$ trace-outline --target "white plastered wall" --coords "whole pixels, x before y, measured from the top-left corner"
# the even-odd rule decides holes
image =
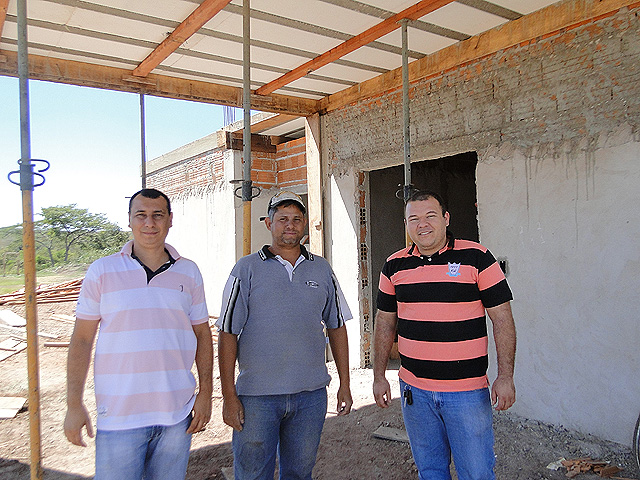
[[[352,314],[353,319],[346,323],[349,343],[349,361],[351,369],[361,366],[361,317],[359,296],[359,273],[358,254],[356,198],[354,175],[350,173],[338,177],[331,174],[327,188],[325,210],[328,214],[325,220],[325,241],[326,249],[325,256],[330,262],[342,289]]]
[[[219,316],[223,289],[228,275],[236,261],[236,244],[235,240],[236,222],[234,205],[233,186],[226,180],[211,188],[191,192],[187,195],[182,195],[172,200],[172,209],[174,213],[173,226],[170,231],[167,241],[178,249],[180,254],[195,261],[198,265],[203,276],[208,309],[210,315]],[[233,172],[233,151],[225,151],[224,172]]]
[[[516,376],[518,399],[513,409],[515,413],[586,432],[629,445],[640,406],[640,356],[637,349],[640,344],[640,242],[640,216],[637,211],[640,180],[640,144],[629,127],[623,126],[606,140],[593,144],[563,144],[546,150],[523,152],[507,144],[488,149],[481,156],[477,171],[480,241],[498,256],[508,258],[508,279],[514,293],[513,309],[518,333]],[[490,346],[490,380],[496,376],[494,347]]]

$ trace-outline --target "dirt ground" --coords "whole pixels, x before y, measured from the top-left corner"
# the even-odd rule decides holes
[[[408,444],[375,438],[371,435],[380,425],[403,429],[399,399],[395,398],[390,409],[382,410],[373,405],[371,390],[372,372],[367,369],[352,369],[351,376],[354,410],[347,417],[336,417],[335,412],[335,381],[330,386],[330,403],[314,475],[315,479],[362,480],[376,479],[397,480],[418,478]],[[571,458],[589,457],[608,461],[625,469],[618,477],[639,479],[638,472],[629,449],[624,446],[538,422],[524,419],[508,413],[496,413],[494,417],[496,436],[497,480],[565,479],[565,469],[554,471],[545,467],[562,457]],[[53,313],[73,314],[74,303],[43,305],[39,307],[40,332],[59,338],[40,338],[39,356],[40,370],[40,403],[42,459],[46,480],[66,480],[92,478],[94,469],[94,444],[90,438],[86,449],[67,443],[62,430],[62,424],[65,412],[65,370],[67,349],[63,347],[44,347],[44,341],[68,341],[73,325],[50,317]],[[221,401],[219,379],[214,377],[213,417],[206,431],[194,435],[187,480],[224,480],[221,468],[232,466],[231,429],[221,421]],[[0,420],[0,480],[28,480],[30,448],[28,411],[24,408],[14,419]],[[28,396],[26,350],[0,362],[0,396]],[[91,380],[85,396],[88,408],[95,414]],[[397,393],[397,374],[390,369],[388,377]],[[600,478],[593,474],[581,474],[577,478],[586,480]],[[8,337],[9,331],[0,327],[0,341]],[[24,315],[23,307],[9,307],[18,314]],[[334,365],[330,364],[333,378],[337,378]]]

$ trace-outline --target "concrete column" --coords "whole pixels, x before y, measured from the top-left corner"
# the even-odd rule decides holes
[[[323,180],[321,165],[320,142],[320,118],[319,113],[305,118],[306,151],[308,208],[310,248],[313,253],[324,256],[323,209]]]

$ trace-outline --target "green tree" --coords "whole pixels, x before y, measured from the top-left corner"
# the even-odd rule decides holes
[[[20,224],[4,227],[0,227],[0,274],[5,275],[8,271],[13,271],[16,267],[16,263],[21,264],[22,236],[22,225]]]
[[[104,214],[90,214],[87,209],[77,208],[76,203],[64,206],[43,207],[41,213],[42,219],[36,222],[36,242],[47,251],[52,267],[55,266],[56,251],[62,252],[62,262],[68,262],[71,247],[95,249],[104,249],[108,240],[121,244],[126,240],[127,234],[121,231],[117,225],[109,221]],[[114,244],[112,243],[108,246],[113,248]]]

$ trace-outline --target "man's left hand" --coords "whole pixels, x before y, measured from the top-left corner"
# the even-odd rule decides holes
[[[512,376],[501,376],[499,375],[494,382],[491,389],[491,397],[492,405],[494,405],[496,410],[501,411],[509,409],[514,403],[516,399],[516,392],[514,382]]]
[[[193,417],[189,427],[186,432],[190,434],[196,433],[204,430],[211,417],[212,409],[212,402],[210,394],[204,394],[203,392],[199,392],[196,397],[192,411]]]
[[[346,415],[350,413],[353,402],[349,386],[345,387],[341,386],[338,391],[337,396],[337,412],[338,416]]]

